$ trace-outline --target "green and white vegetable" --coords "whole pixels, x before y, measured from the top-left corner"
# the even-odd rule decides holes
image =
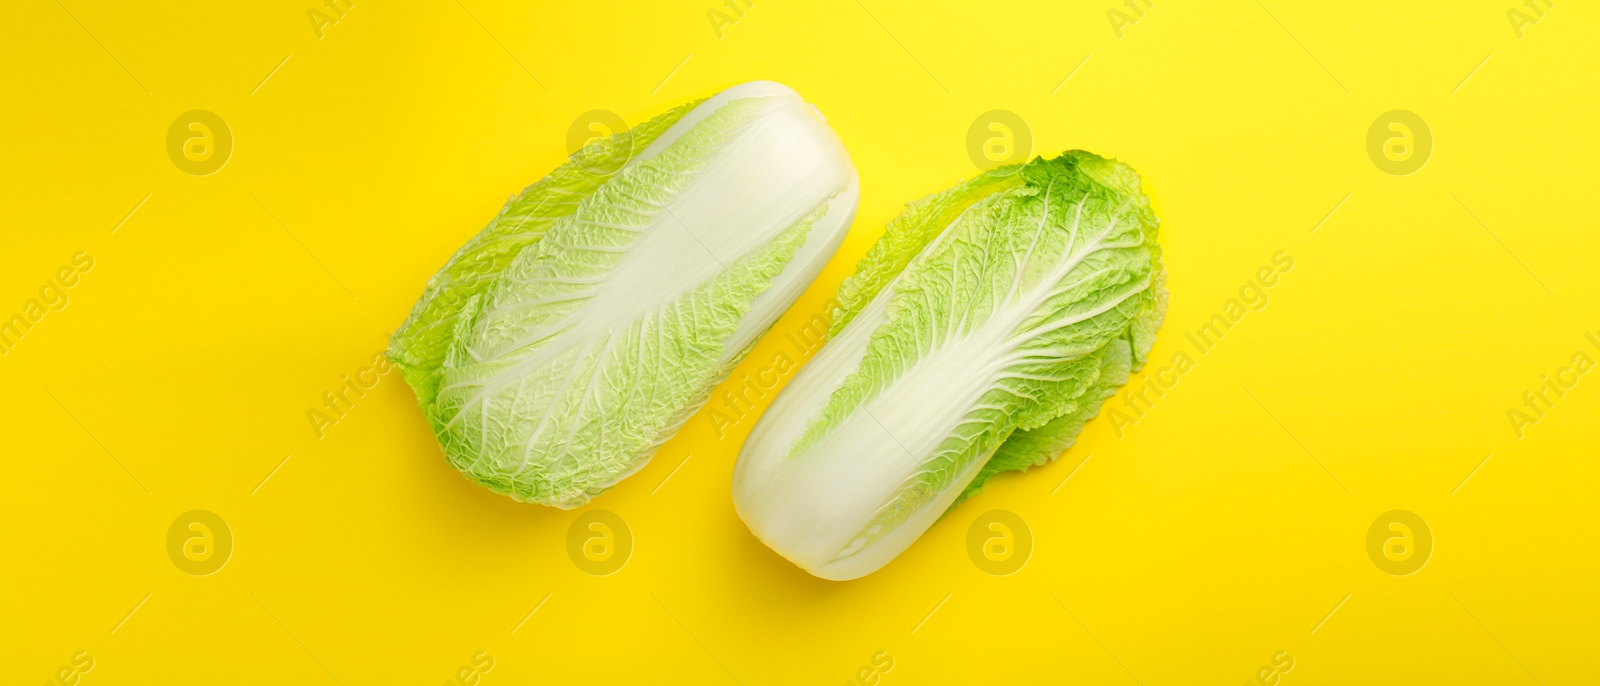
[[[746,441],[733,474],[733,500],[739,515],[765,544],[815,576],[840,580],[861,577],[888,564],[956,503],[975,494],[996,473],[1044,464],[1069,447],[1085,424],[1145,360],[1164,312],[1165,296],[1156,218],[1133,170],[1120,163],[1078,150],[1056,158],[998,169],[907,206],[842,285],[829,341],[774,400]]]
[[[433,278],[386,351],[415,390],[448,461],[470,479],[514,499],[568,508],[581,505],[646,464],[655,449],[704,403],[711,391],[814,278],[840,243],[857,208],[857,176],[843,145],[815,109],[784,85],[753,81],[586,146],[545,178],[511,199],[488,227],[462,247]]]

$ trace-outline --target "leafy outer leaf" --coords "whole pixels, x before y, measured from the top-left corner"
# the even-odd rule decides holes
[[[1031,429],[1017,429],[984,465],[978,474],[950,507],[947,513],[969,498],[978,494],[991,476],[1007,471],[1022,471],[1048,463],[1072,446],[1084,426],[1132,375],[1143,367],[1164,317],[1168,296],[1164,287],[1165,273],[1160,260],[1161,250],[1154,230],[1146,234],[1146,245],[1154,262],[1154,301],[1137,315],[1130,324],[1124,341],[1114,341],[1105,349],[1099,378],[1080,402],[1070,411],[1063,413],[1042,426]],[[1138,176],[1128,167],[1107,160],[1100,164],[1079,164],[1081,168],[1109,187],[1137,197],[1143,197]],[[1148,219],[1154,224],[1159,223],[1152,213]]]
[[[887,223],[884,232],[857,264],[855,272],[841,283],[837,299],[840,304],[830,325],[829,338],[834,337],[897,275],[959,216],[980,200],[998,191],[1022,186],[1022,177],[1015,173],[1021,165],[1010,165],[989,171],[959,183],[954,187],[908,204],[904,212]]]
[[[428,282],[423,294],[392,338],[385,355],[395,363],[425,409],[434,399],[438,373],[458,318],[471,296],[483,293],[520,252],[543,236],[556,221],[575,212],[581,202],[702,101],[697,101],[673,109],[635,127],[589,143],[548,175],[509,199],[491,223],[461,247]]]
[[[472,480],[519,500],[575,508],[641,467],[660,443],[670,437],[826,262],[841,241],[855,207],[857,183],[846,152],[811,107],[784,86],[759,81],[725,91],[686,115],[634,162],[580,202],[576,212],[555,222],[541,240],[521,252],[485,292],[473,295],[457,320],[441,369],[437,396],[427,413],[449,461]]]
[[[1124,381],[1136,346],[1147,352],[1161,301],[1155,219],[1131,169],[1077,150],[1054,160],[1034,160],[1017,173],[1025,185],[1001,190],[971,203],[949,228],[906,233],[939,236],[911,260],[793,380],[754,429],[735,470],[735,505],[757,536],[807,570],[826,578],[854,578],[882,566],[906,547],[975,480],[992,455],[1003,457],[997,468],[1033,460],[1041,444],[1057,445],[1098,410],[1107,383]],[[999,451],[1017,429],[1039,431],[1008,451]]]
[[[967,499],[980,493],[990,477],[1006,471],[1021,471],[1046,464],[1072,446],[1085,424],[1098,413],[1104,401],[1111,398],[1128,379],[1131,371],[1131,349],[1125,340],[1114,340],[1098,352],[1100,363],[1096,379],[1085,394],[1076,400],[1072,409],[1031,430],[1017,430],[1010,435],[946,511],[946,515]]]

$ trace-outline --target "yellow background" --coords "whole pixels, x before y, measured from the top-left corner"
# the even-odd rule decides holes
[[[220,3],[17,0],[1,9],[0,317],[11,318],[79,250],[95,258],[62,311],[49,313],[0,360],[5,475],[0,481],[0,681],[43,684],[82,650],[96,661],[82,684],[443,684],[483,650],[496,662],[480,683],[1245,683],[1282,650],[1295,660],[1281,683],[1579,684],[1600,682],[1600,593],[1596,587],[1599,376],[1589,374],[1519,439],[1505,413],[1580,352],[1600,360],[1584,333],[1600,330],[1596,173],[1596,9],[1562,1],[1517,35],[1504,2],[1158,2],[1118,37],[1109,2],[937,4],[893,0],[759,1],[719,35],[704,3],[359,2],[319,37],[305,2]],[[1172,303],[1149,371],[1187,350],[1197,364],[1121,437],[1103,415],[1060,461],[997,480],[881,572],[846,584],[813,579],[757,543],[732,511],[727,484],[751,415],[720,441],[700,415],[642,471],[578,512],[519,504],[465,481],[444,463],[409,389],[391,373],[319,440],[305,412],[372,361],[434,270],[515,192],[563,161],[573,119],[598,108],[633,122],[753,78],[785,82],[820,107],[846,144],[861,175],[862,205],[845,247],[774,332],[796,331],[821,305],[901,205],[975,173],[965,136],[980,113],[1007,109],[1027,121],[1037,154],[1082,147],[1134,165],[1160,213]],[[569,524],[595,507],[619,514],[635,537],[627,566],[605,578],[581,572],[564,548]],[[164,147],[173,119],[196,108],[220,115],[236,140],[227,166],[203,178],[180,171]],[[1035,539],[1026,567],[1004,578],[981,572],[965,550],[969,524],[995,508],[1019,514]],[[167,556],[166,530],[182,512],[214,511],[235,537],[230,560],[212,576],[187,575]],[[1435,537],[1428,564],[1408,577],[1382,572],[1366,551],[1368,526],[1394,509],[1417,513]],[[1411,176],[1387,175],[1367,155],[1366,133],[1379,114],[1414,111],[1435,138],[1428,164]],[[1198,356],[1187,339],[1281,249],[1296,265],[1215,349]],[[757,370],[788,344],[769,336],[739,372]],[[893,669],[858,681],[880,651]]]

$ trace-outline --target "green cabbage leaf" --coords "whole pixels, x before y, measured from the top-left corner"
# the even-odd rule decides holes
[[[1100,407],[1145,362],[1165,307],[1156,218],[1133,170],[1120,163],[1078,150],[1050,159],[997,169],[916,203],[892,222],[841,287],[834,336],[785,388],[755,426],[734,469],[734,502],[739,514],[762,541],[807,571],[830,580],[860,577],[886,565],[954,505],[975,494],[996,473],[1044,464],[1068,448]]]
[[[858,192],[856,174],[841,143],[814,108],[785,86],[753,81],[586,146],[555,171],[511,200],[487,228],[461,248],[433,278],[386,351],[415,391],[449,463],[473,481],[522,501],[568,508],[579,506],[645,465],[818,273],[839,245],[854,214]]]

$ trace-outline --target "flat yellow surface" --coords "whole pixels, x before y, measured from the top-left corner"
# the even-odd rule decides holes
[[[4,334],[0,500],[0,682],[36,684],[411,684],[580,683],[1591,684],[1600,681],[1599,529],[1600,289],[1597,174],[1597,9],[1585,3],[1440,2],[986,3],[984,8],[901,0],[601,3],[430,0],[416,3],[157,3],[19,0],[0,8],[0,317],[24,335]],[[1030,140],[1038,155],[1079,147],[1124,160],[1141,172],[1162,222],[1172,304],[1151,364],[1065,456],[1044,468],[998,479],[879,573],[845,584],[810,578],[750,537],[729,503],[730,469],[755,412],[718,427],[702,412],[639,473],[578,512],[519,504],[465,481],[444,463],[408,387],[370,365],[433,271],[516,191],[563,161],[579,115],[601,109],[634,124],[670,107],[754,78],[786,82],[818,106],[846,143],[861,175],[862,201],[852,233],[829,268],[733,376],[811,352],[790,343],[902,205],[977,172],[968,132]],[[320,434],[308,415],[348,379],[373,386]],[[991,520],[1031,546],[991,560],[968,552],[969,528],[986,543]],[[594,511],[612,512],[615,557],[581,553]],[[1196,336],[1218,314],[1227,325],[1221,338]],[[982,116],[998,109],[1013,123],[992,130]]]

